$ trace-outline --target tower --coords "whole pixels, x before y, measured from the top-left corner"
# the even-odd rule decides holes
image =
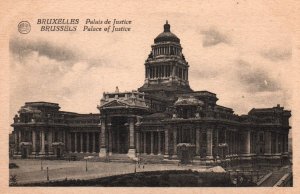
[[[191,92],[188,79],[188,70],[189,66],[187,61],[182,53],[182,48],[180,43],[180,39],[174,34],[170,30],[170,25],[167,20],[165,25],[164,23],[164,31],[157,36],[154,40],[154,43],[151,47],[152,49],[148,57],[145,62],[145,79],[144,84],[139,90],[139,91],[152,94],[164,91],[167,95],[171,93]]]

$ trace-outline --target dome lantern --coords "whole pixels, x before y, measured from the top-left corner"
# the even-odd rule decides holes
[[[168,24],[168,20],[166,20],[166,24],[164,24],[164,32],[170,32],[170,24]]]
[[[167,20],[166,23],[164,25],[164,31],[157,36],[154,40],[154,43],[169,42],[180,43],[180,39],[174,34],[170,31],[170,25]]]

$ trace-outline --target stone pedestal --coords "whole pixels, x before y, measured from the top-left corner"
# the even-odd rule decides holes
[[[129,149],[127,155],[128,157],[132,159],[136,158],[136,149]]]
[[[99,154],[100,159],[101,158],[105,158],[107,155],[106,156],[107,152],[106,148],[101,148]]]

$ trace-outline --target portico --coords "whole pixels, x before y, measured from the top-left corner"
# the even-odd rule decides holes
[[[100,158],[104,158],[111,155],[116,154],[126,154],[130,158],[135,158],[136,154],[140,147],[140,137],[138,128],[139,124],[139,115],[145,113],[149,111],[144,99],[144,94],[135,91],[129,92],[119,92],[117,87],[116,92],[112,93],[104,93],[101,100],[101,104],[98,108],[102,114],[101,121],[101,147],[99,155]]]

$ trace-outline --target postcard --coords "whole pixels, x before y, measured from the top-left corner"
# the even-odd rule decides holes
[[[1,154],[1,189],[6,193],[41,193],[118,192],[223,193],[259,192],[266,193],[297,193],[298,161],[297,125],[299,108],[298,91],[299,67],[296,62],[300,47],[297,34],[297,3],[290,1],[283,2],[234,0],[230,1],[115,1],[28,1],[2,2],[5,6],[1,8],[1,50],[3,55],[1,74]]]

